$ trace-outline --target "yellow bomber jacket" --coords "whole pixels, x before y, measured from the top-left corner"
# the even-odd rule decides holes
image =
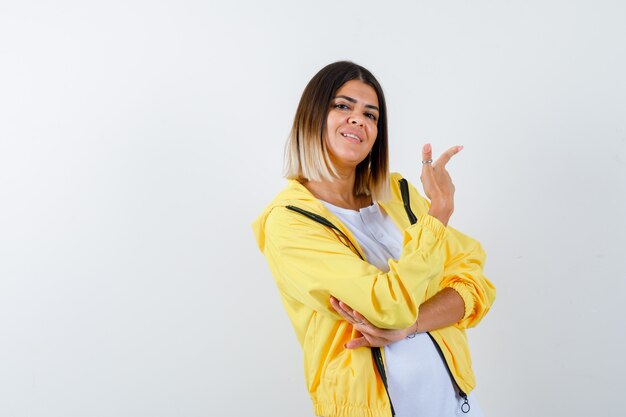
[[[383,272],[367,262],[353,235],[335,216],[298,181],[290,180],[287,186],[252,224],[258,246],[267,259],[281,298],[303,350],[305,377],[316,415],[328,417],[390,417],[392,413],[384,379],[384,368],[378,372],[376,357],[383,349],[360,348],[352,350],[344,348],[344,344],[356,336],[353,327],[334,311],[329,300],[331,295],[343,301],[362,314],[377,327],[392,329],[407,328],[417,320],[419,305],[445,287],[451,287],[461,295],[465,304],[465,315],[457,324],[429,332],[439,347],[455,381],[463,394],[471,392],[475,385],[465,328],[476,326],[488,311],[495,298],[495,289],[483,274],[484,252],[479,242],[443,224],[428,214],[429,202],[406,182],[403,200],[400,174],[391,174],[391,200],[378,203],[404,233],[403,249],[399,260],[389,259],[389,272]],[[385,363],[382,354],[378,362]]]

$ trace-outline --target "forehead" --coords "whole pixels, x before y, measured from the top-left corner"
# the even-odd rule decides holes
[[[341,86],[337,91],[335,96],[342,95],[350,97],[356,100],[365,104],[373,105],[378,107],[378,99],[377,94],[373,87],[359,80],[350,80]]]

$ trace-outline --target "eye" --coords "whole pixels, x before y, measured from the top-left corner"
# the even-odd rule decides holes
[[[371,113],[365,113],[365,116],[374,121],[376,121],[377,120],[376,115],[375,115]]]
[[[349,108],[346,104],[340,103],[336,103],[334,107],[338,109],[349,109]]]

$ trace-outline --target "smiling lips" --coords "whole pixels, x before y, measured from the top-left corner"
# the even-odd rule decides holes
[[[353,143],[362,143],[363,139],[355,132],[352,132],[346,131],[344,132],[340,132],[341,135],[348,140]]]

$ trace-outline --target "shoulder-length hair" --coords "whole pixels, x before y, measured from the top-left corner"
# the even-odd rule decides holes
[[[355,191],[357,195],[371,195],[374,200],[386,200],[389,194],[388,139],[386,105],[382,88],[374,76],[364,67],[348,61],[340,61],[325,66],[311,79],[304,90],[297,109],[290,135],[285,148],[285,177],[292,179],[317,181],[324,180],[332,181],[338,177],[337,171],[330,159],[324,137],[330,104],[339,88],[350,80],[359,80],[369,85],[375,90],[379,102],[378,133],[371,152],[356,168]]]

